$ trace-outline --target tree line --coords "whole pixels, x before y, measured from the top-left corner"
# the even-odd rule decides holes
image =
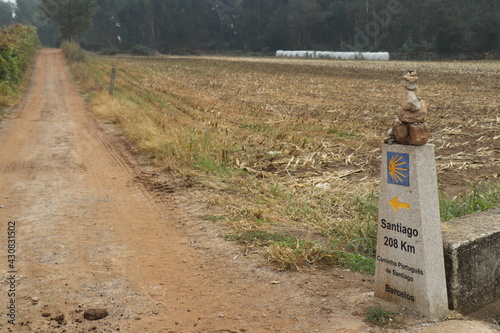
[[[500,49],[500,1],[496,0],[17,0],[17,8],[10,8],[16,15],[5,15],[8,4],[0,2],[0,26],[15,21],[36,26],[43,44],[53,45],[64,39],[75,39],[88,49],[97,50],[129,50],[134,48],[155,50],[164,53],[193,53],[211,51],[271,52],[279,49],[357,51],[420,52],[437,52],[443,54],[463,52],[488,52]],[[55,34],[56,30],[51,21],[59,24],[59,35]]]

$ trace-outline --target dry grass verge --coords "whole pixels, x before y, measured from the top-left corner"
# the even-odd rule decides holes
[[[426,63],[338,61],[169,57],[104,57],[90,56],[85,64],[73,68],[82,88],[91,95],[91,109],[100,117],[116,124],[139,152],[148,157],[149,162],[174,175],[187,175],[203,184],[209,219],[231,226],[237,235],[253,231],[296,237],[296,243],[266,244],[268,258],[283,268],[294,268],[326,258],[334,258],[334,262],[362,262],[363,257],[342,256],[345,250],[369,256],[374,255],[381,138],[396,115],[400,73],[410,66],[420,72],[423,96],[431,106],[432,142],[436,145],[439,179],[444,192],[451,196],[458,194],[471,183],[498,177],[500,124],[499,107],[498,62],[443,63]],[[118,71],[113,97],[106,92],[111,65],[117,65]],[[311,241],[305,235],[313,235],[317,240]]]

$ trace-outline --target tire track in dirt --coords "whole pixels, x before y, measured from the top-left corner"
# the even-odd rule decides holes
[[[7,272],[6,233],[8,221],[17,221],[17,259],[16,326],[8,325],[4,315],[0,317],[0,331],[23,332],[169,332],[352,332],[367,330],[362,315],[363,309],[378,303],[371,295],[372,284],[371,277],[336,269],[307,273],[277,273],[262,265],[261,260],[237,259],[240,250],[219,236],[223,231],[195,217],[204,208],[189,204],[175,189],[158,197],[138,181],[143,172],[115,138],[87,115],[85,104],[72,81],[60,50],[44,49],[38,55],[31,84],[20,106],[12,112],[0,133],[0,205],[4,206],[0,211],[0,266],[3,273]],[[86,321],[82,315],[84,309],[97,307],[108,309],[109,316],[98,321]],[[1,283],[1,304],[5,304],[7,297],[7,284]],[[33,304],[32,297],[38,297],[38,304]]]

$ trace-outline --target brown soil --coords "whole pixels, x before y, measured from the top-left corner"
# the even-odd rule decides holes
[[[287,273],[273,271],[260,257],[243,258],[241,249],[223,239],[224,230],[198,218],[204,208],[190,202],[190,191],[177,188],[175,180],[158,188],[154,171],[141,167],[119,136],[111,129],[101,125],[87,114],[85,103],[74,86],[60,50],[42,50],[37,59],[31,84],[21,104],[11,112],[0,131],[0,201],[1,249],[0,266],[6,278],[15,275],[15,325],[9,324],[5,314],[9,288],[13,287],[6,279],[2,282],[0,332],[330,332],[377,332],[390,330],[370,327],[363,321],[366,308],[380,304],[401,314],[408,325],[405,332],[417,331],[423,318],[373,298],[373,277],[335,268],[318,271]],[[16,257],[10,268],[7,258],[7,224],[15,220]],[[84,319],[84,310],[107,309],[108,316],[99,320]]]

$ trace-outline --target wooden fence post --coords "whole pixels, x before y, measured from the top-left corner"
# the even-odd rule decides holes
[[[111,78],[109,94],[113,96],[114,84],[116,73],[116,67],[114,64],[112,67]]]

